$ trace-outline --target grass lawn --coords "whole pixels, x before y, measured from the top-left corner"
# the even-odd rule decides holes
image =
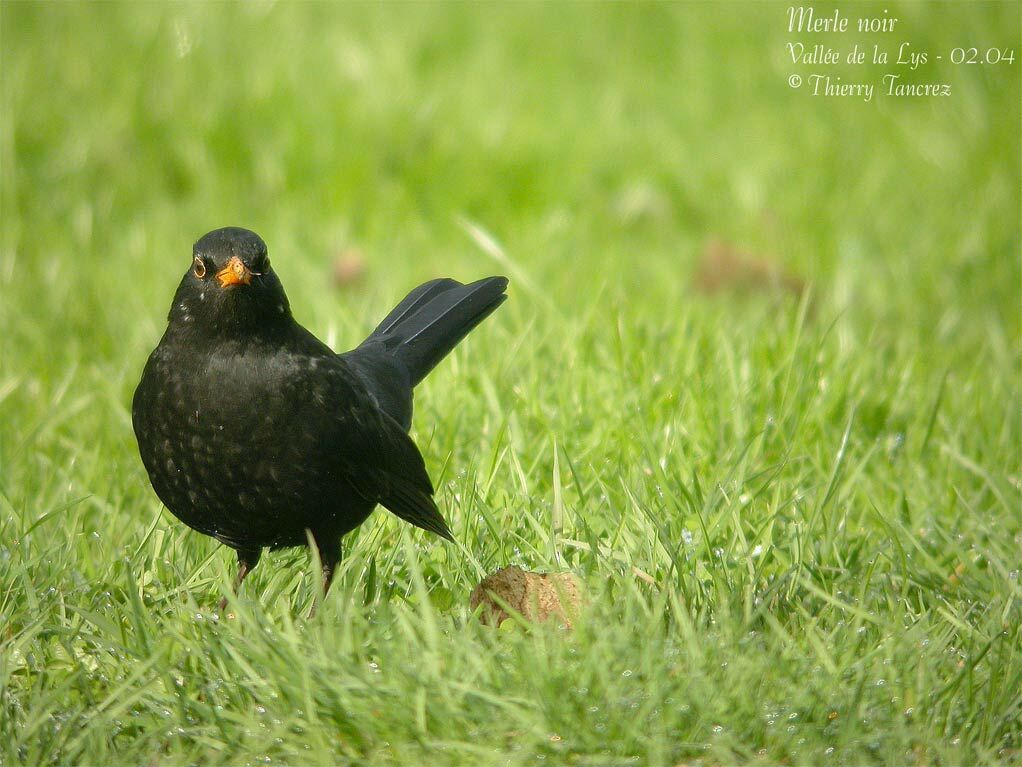
[[[56,4],[3,2],[0,18],[0,764],[249,765],[992,764],[1022,761],[1022,413],[1019,3],[888,3],[896,33],[790,36],[783,4]],[[347,540],[338,579],[315,619],[306,620],[318,578],[304,549],[267,555],[232,605],[233,619],[214,615],[234,573],[233,553],[175,521],[150,490],[130,429],[129,400],[198,236],[222,225],[244,225],[262,234],[299,320],[339,349],[349,349],[409,288],[431,277],[510,276],[510,298],[418,390],[414,430],[458,546],[410,528],[381,510]],[[578,573],[590,598],[574,629],[482,626],[467,602],[481,576],[507,565]],[[932,54],[905,82],[950,82],[950,97],[814,97],[787,84],[791,73],[828,72],[848,83],[888,71],[876,65],[793,66],[783,44],[796,38],[847,49],[860,41]],[[1015,62],[974,67],[949,61],[953,46],[1014,49]],[[338,257],[362,264],[363,277],[338,286],[331,272]],[[848,1],[840,10],[851,18],[881,6]]]

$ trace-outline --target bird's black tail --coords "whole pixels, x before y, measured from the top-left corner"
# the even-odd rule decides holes
[[[467,285],[452,279],[438,279],[423,284],[411,291],[387,316],[361,346],[381,344],[406,368],[412,387],[417,384],[477,325],[498,307],[506,298],[505,292],[508,282],[506,277],[489,277]]]

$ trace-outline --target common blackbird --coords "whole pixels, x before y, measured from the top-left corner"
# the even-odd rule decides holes
[[[328,589],[341,554],[341,537],[362,523],[378,503],[411,524],[453,540],[433,498],[434,490],[419,451],[407,433],[412,419],[412,390],[470,331],[505,300],[506,277],[491,277],[466,285],[448,278],[426,282],[409,293],[356,349],[338,355],[294,319],[282,285],[272,269],[263,240],[252,231],[230,227],[209,232],[194,245],[192,262],[175,294],[164,336],[148,359],[132,402],[132,419],[141,457],[157,495],[178,520],[236,550],[239,565],[235,589],[258,563],[262,550],[307,545],[310,534],[321,556],[324,593]]]

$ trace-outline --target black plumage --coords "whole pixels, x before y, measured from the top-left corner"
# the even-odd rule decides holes
[[[323,563],[324,588],[328,588],[340,554],[340,538],[363,522],[378,503],[412,524],[451,540],[450,532],[433,499],[434,490],[417,447],[407,433],[412,417],[412,389],[461,339],[505,300],[506,278],[492,277],[467,285],[448,279],[433,280],[414,289],[355,350],[338,355],[294,320],[283,289],[268,260],[266,246],[253,231],[227,227],[205,235],[194,245],[193,263],[177,288],[164,337],[148,359],[132,402],[132,419],[141,457],[157,495],[180,521],[236,550],[239,562],[238,585],[258,561],[262,550],[306,545],[310,533]]]

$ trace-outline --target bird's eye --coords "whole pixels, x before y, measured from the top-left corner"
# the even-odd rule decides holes
[[[194,274],[200,279],[204,277],[206,273],[206,267],[204,262],[201,258],[197,257],[194,259],[193,266]]]

